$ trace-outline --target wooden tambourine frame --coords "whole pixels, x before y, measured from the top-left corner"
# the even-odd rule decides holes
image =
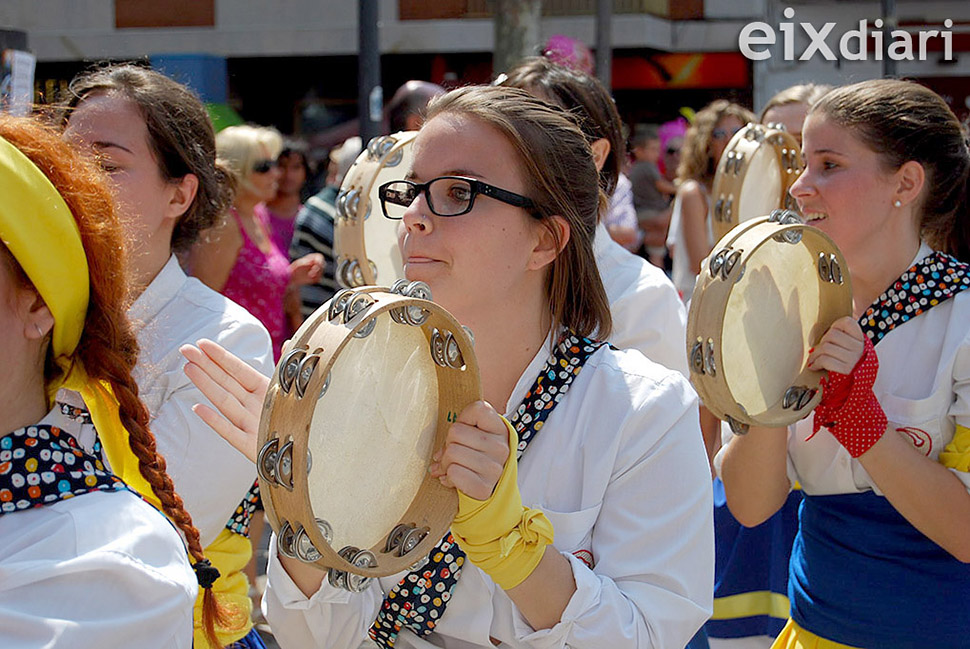
[[[749,123],[732,137],[719,161],[712,187],[711,200],[712,229],[715,239],[721,239],[742,221],[762,216],[773,209],[794,209],[794,204],[787,192],[800,174],[804,167],[798,143],[791,134],[779,127]],[[744,207],[741,202],[745,192],[758,191],[760,183],[764,183],[764,178],[750,172],[764,169],[759,163],[759,169],[753,169],[752,164],[758,154],[776,168],[781,179],[776,197],[766,196],[767,209],[753,213],[742,213]]]
[[[387,286],[403,276],[403,265],[395,249],[387,256],[382,251],[366,250],[366,228],[385,228],[393,234],[399,222],[384,218],[377,195],[378,179],[382,171],[391,168],[399,169],[396,179],[404,179],[409,170],[404,162],[405,153],[417,135],[417,131],[406,131],[373,138],[348,171],[338,193],[335,212],[335,251],[336,263],[335,278],[342,287],[351,288],[382,283]],[[396,271],[396,277],[383,277],[391,271]]]
[[[384,540],[367,549],[376,561],[352,562],[353,557],[343,557],[326,539],[317,518],[326,513],[312,511],[308,481],[318,475],[309,473],[312,458],[308,457],[311,422],[318,399],[325,405],[331,370],[344,348],[373,331],[377,318],[391,318],[391,327],[419,327],[427,344],[426,349],[437,378],[437,421],[432,451],[443,446],[448,427],[467,405],[482,398],[479,369],[470,335],[447,311],[424,297],[431,298],[425,284],[402,280],[392,289],[373,287],[341,291],[302,325],[288,345],[269,386],[259,425],[257,466],[266,517],[277,533],[289,526],[288,530],[312,544],[309,563],[330,569],[330,579],[345,579],[351,590],[358,590],[367,579],[353,578],[347,574],[370,578],[390,575],[406,569],[428,555],[449,528],[457,511],[457,493],[426,473],[400,523],[410,530],[421,530],[420,542],[390,551]],[[393,480],[393,476],[369,476],[363,455],[360,468],[362,479]],[[353,497],[353,485],[347,485],[349,499]],[[381,453],[376,447],[367,453]],[[430,464],[430,451],[424,465]]]
[[[702,265],[690,303],[687,327],[687,350],[691,379],[703,404],[738,433],[744,433],[750,425],[776,427],[785,426],[807,416],[820,400],[819,382],[824,373],[806,368],[807,348],[815,346],[834,321],[852,313],[851,285],[845,260],[833,241],[818,229],[806,225],[792,212],[777,210],[769,216],[743,222],[717,243]],[[766,268],[763,263],[768,256],[782,256],[781,267]],[[775,281],[776,274],[788,274],[786,285]],[[738,360],[743,346],[747,365]],[[755,291],[750,298],[734,291]],[[742,289],[737,287],[747,271],[748,276]],[[793,306],[808,311],[795,314]],[[789,289],[787,296],[776,289]],[[803,286],[805,299],[800,297]]]

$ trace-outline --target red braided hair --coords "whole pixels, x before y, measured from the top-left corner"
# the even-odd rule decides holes
[[[183,533],[190,553],[197,563],[205,560],[199,533],[166,471],[166,462],[156,449],[155,438],[149,428],[149,412],[138,396],[138,387],[132,375],[138,356],[138,343],[127,318],[127,310],[130,303],[124,235],[107,179],[95,162],[61,138],[58,132],[35,119],[13,117],[0,114],[0,136],[18,148],[45,174],[65,200],[78,225],[89,268],[90,298],[83,332],[75,353],[90,378],[108,382],[118,400],[121,423],[128,432],[130,448],[138,459],[140,472],[152,488],[162,505],[164,512]],[[211,589],[206,588],[203,601],[203,623],[206,635],[212,645],[221,646],[215,635],[214,625],[225,621],[230,615],[218,606]],[[57,380],[59,371],[49,352],[44,375],[48,382]]]

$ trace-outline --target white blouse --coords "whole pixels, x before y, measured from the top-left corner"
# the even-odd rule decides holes
[[[69,647],[73,649],[96,649],[130,647],[149,649],[191,649],[193,636],[193,607],[198,585],[179,534],[163,515],[129,491],[89,493],[51,505],[0,515],[0,647],[22,649],[49,647]]]
[[[713,541],[710,475],[699,430],[696,394],[683,377],[643,358],[636,351],[615,351],[605,347],[594,353],[519,462],[519,486],[524,504],[544,510],[555,528],[555,546],[570,560],[577,588],[556,626],[535,632],[503,591],[473,564],[466,563],[447,609],[432,635],[423,640],[405,629],[398,638],[396,647],[464,649],[493,646],[523,648],[682,648],[711,613],[713,584]],[[364,593],[354,594],[333,588],[327,582],[309,599],[296,587],[279,562],[273,539],[264,609],[279,644],[286,649],[309,647],[356,648],[363,642],[385,594],[399,582],[403,574],[374,581]],[[551,345],[538,353],[520,378],[506,406],[506,414],[515,410],[547,360]],[[582,549],[592,552],[595,567],[591,569],[571,554]]]
[[[686,310],[673,284],[663,270],[623,248],[611,238],[604,223],[597,226],[593,244],[595,260],[606,291],[613,320],[613,331],[607,340],[620,349],[636,349],[653,361],[688,376],[686,352]]]
[[[876,346],[879,368],[873,391],[893,429],[927,457],[939,462],[940,454],[953,438],[958,425],[970,429],[970,291],[964,291],[890,331]],[[798,481],[806,494],[829,495],[870,491],[881,492],[858,460],[851,458],[848,452],[825,427],[812,436],[812,415],[788,428],[788,473],[791,483]],[[951,470],[970,490],[970,472]],[[930,247],[923,243],[914,263],[932,252]]]
[[[196,403],[210,404],[183,372],[185,361],[178,350],[183,345],[205,337],[218,343],[265,375],[271,375],[274,367],[270,337],[263,325],[243,308],[184,273],[173,255],[128,311],[141,348],[138,362],[133,373],[140,390],[140,396],[151,414],[150,427],[156,438],[158,449],[167,462],[167,471],[201,535],[202,546],[208,546],[221,531],[256,479],[256,473],[253,464],[204,423],[191,409]],[[54,423],[73,434],[89,452],[93,435],[90,429],[61,418]],[[83,406],[79,396],[61,390],[57,400]]]

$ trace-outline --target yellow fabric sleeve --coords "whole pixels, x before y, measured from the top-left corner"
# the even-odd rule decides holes
[[[953,438],[940,454],[939,461],[943,466],[963,472],[970,472],[970,429],[963,426],[957,425],[955,433]]]
[[[546,545],[553,543],[554,531],[551,523],[541,510],[526,508],[522,504],[517,482],[517,466],[516,451],[518,440],[514,428],[502,417],[509,433],[510,453],[500,478],[490,498],[484,501],[476,500],[458,491],[459,503],[458,514],[452,526],[452,533],[471,562],[488,574],[498,586],[506,590],[516,587],[533,572],[544,554]]]
[[[229,615],[225,625],[216,624],[215,628],[217,637],[224,646],[237,642],[248,634],[253,625],[251,621],[252,601],[249,596],[249,582],[243,570],[250,560],[252,553],[252,545],[250,539],[224,528],[216,539],[205,549],[206,558],[220,571],[220,577],[215,581],[212,591],[218,602]],[[202,607],[204,592],[201,588],[194,607],[194,649],[222,649],[211,646],[202,627]]]

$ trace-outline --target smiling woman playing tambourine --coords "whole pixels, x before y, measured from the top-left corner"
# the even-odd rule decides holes
[[[965,606],[970,594],[970,350],[970,299],[967,260],[969,154],[963,128],[938,95],[916,84],[898,81],[870,81],[837,89],[824,96],[810,111],[803,131],[806,170],[790,190],[807,220],[830,236],[844,254],[852,280],[854,315],[836,321],[808,356],[809,367],[828,371],[821,402],[811,416],[786,430],[752,428],[748,434],[734,437],[716,458],[731,510],[744,525],[756,525],[782,505],[796,479],[805,494],[790,569],[791,619],[774,647],[956,648],[966,646],[970,625]]]

